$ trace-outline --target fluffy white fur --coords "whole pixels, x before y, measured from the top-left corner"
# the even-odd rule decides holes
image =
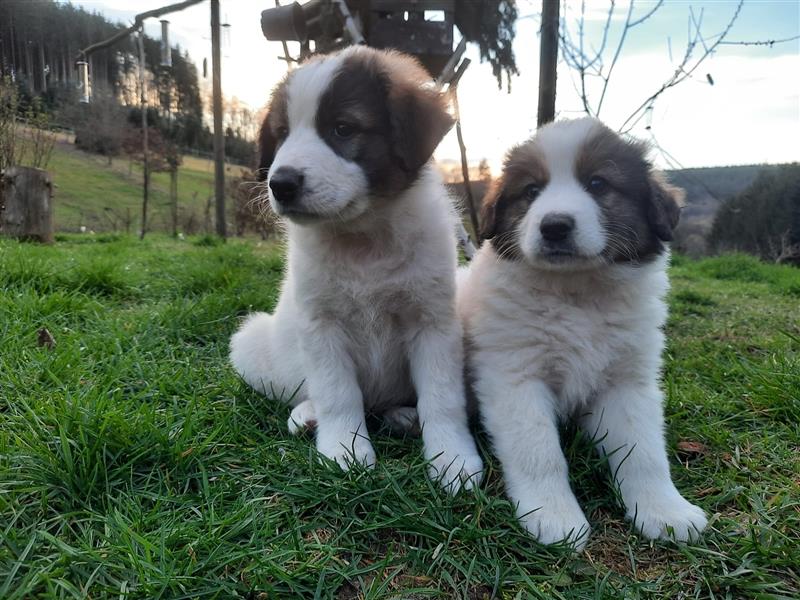
[[[668,314],[664,300],[668,289],[667,252],[645,265],[605,264],[592,258],[606,244],[595,203],[572,175],[573,158],[594,121],[553,124],[538,134],[552,180],[523,217],[517,233],[524,260],[501,260],[489,242],[483,245],[467,272],[459,275],[458,305],[468,339],[469,365],[484,424],[492,439],[495,452],[503,464],[507,490],[523,526],[543,544],[566,540],[582,549],[591,528],[569,485],[566,461],[559,443],[558,422],[575,417],[583,430],[596,441],[598,451],[607,457],[625,505],[627,516],[646,537],[688,540],[702,530],[707,522],[702,510],[685,500],[672,483],[664,442],[663,396],[658,384],[664,338],[661,328]],[[557,205],[557,211],[575,217],[577,245],[586,255],[580,265],[551,265],[539,257],[539,220]]]
[[[462,374],[462,330],[455,311],[455,216],[445,189],[431,167],[424,167],[415,183],[396,198],[374,202],[368,197],[366,180],[358,165],[342,159],[325,144],[313,127],[317,101],[335,73],[337,62],[349,50],[333,58],[312,63],[296,72],[288,86],[290,134],[277,152],[269,173],[284,165],[303,168],[317,199],[304,198],[305,204],[330,220],[309,224],[287,221],[288,251],[286,274],[276,312],[252,314],[231,339],[231,362],[247,383],[259,391],[292,404],[290,432],[316,425],[316,449],[345,468],[356,462],[371,467],[376,459],[365,421],[365,409],[404,429],[411,428],[416,416],[412,407],[415,396],[425,455],[431,465],[431,475],[451,491],[476,484],[482,477],[482,463],[468,428]]]

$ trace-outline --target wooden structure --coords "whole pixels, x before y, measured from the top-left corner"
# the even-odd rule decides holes
[[[378,48],[393,48],[415,56],[434,77],[440,73],[452,55],[456,12],[456,0],[310,0],[302,4],[296,2],[263,11],[261,19],[262,31],[267,39],[273,41],[298,41],[301,45],[301,60],[311,53],[309,41],[315,41],[314,51],[326,53],[351,44],[364,44]]]
[[[438,75],[447,63],[453,52],[453,45],[455,18],[455,0],[372,0],[369,4],[369,16],[366,28],[366,38],[369,45],[378,48],[392,48],[416,56],[432,75]]]
[[[54,227],[52,197],[52,182],[47,171],[31,167],[11,166],[0,174],[0,234],[21,239],[50,243],[54,243]]]

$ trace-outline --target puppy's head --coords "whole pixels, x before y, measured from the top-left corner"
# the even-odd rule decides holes
[[[484,199],[482,210],[482,237],[489,239],[501,257],[516,260],[524,260],[542,269],[578,270],[611,263],[641,264],[662,253],[678,222],[683,191],[668,184],[648,161],[646,144],[625,140],[595,119],[585,118],[572,121],[562,121],[545,126],[529,141],[512,149],[507,155],[502,174]]]
[[[268,183],[270,203],[275,212],[299,223],[308,224],[352,220],[367,211],[373,202],[383,202],[412,184],[442,138],[452,125],[444,97],[430,87],[428,74],[413,58],[397,53],[355,46],[335,54],[312,59],[290,74],[273,92],[268,114],[262,125],[259,140],[260,152],[259,179]]]

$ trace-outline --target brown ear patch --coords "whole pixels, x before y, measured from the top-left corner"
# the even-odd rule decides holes
[[[448,104],[446,96],[433,88],[427,71],[412,57],[394,52],[382,52],[381,61],[387,77],[388,89],[388,97],[392,134],[396,155],[405,170],[413,174],[427,163],[437,146],[454,124],[454,120],[448,111]]]
[[[269,114],[267,114],[260,128],[258,138],[258,148],[259,154],[256,172],[256,180],[261,182],[267,179],[269,169],[273,161],[277,147],[277,140],[271,130],[269,122]]]
[[[492,182],[490,187],[483,199],[479,217],[479,234],[481,239],[485,240],[493,238],[496,234],[497,226],[497,219],[496,209],[502,195],[504,184],[504,178],[500,177]]]
[[[415,172],[428,162],[437,146],[455,122],[447,111],[442,96],[434,92],[417,88],[415,89],[401,89],[390,92],[390,106],[393,136],[397,156],[405,169],[410,172]]]
[[[286,78],[272,92],[269,108],[260,128],[257,142],[259,154],[256,176],[257,181],[265,181],[274,158],[280,141],[278,135],[279,130],[288,126]]]
[[[436,147],[454,122],[448,113],[446,98],[432,87],[429,75],[413,58],[396,52],[363,47],[354,47],[343,51],[344,58],[330,84],[321,95],[315,117],[315,127],[321,139],[337,154],[347,161],[358,164],[366,176],[371,192],[380,197],[388,198],[410,186],[417,178],[420,170],[430,159]],[[341,122],[351,125],[352,133],[344,138],[336,134],[336,128]]]
[[[679,222],[681,209],[685,199],[685,191],[668,183],[664,175],[657,171],[651,171],[650,176],[650,204],[648,210],[648,218],[653,231],[660,240],[667,242],[672,241],[674,237],[673,233]]]

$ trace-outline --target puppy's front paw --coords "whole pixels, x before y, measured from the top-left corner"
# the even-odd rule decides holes
[[[687,501],[675,490],[671,490],[662,494],[653,493],[642,496],[628,506],[626,517],[634,523],[634,527],[645,536],[652,539],[668,539],[682,542],[697,540],[707,524],[707,519],[703,510]]]
[[[317,450],[326,457],[337,462],[344,471],[357,464],[369,468],[374,468],[376,461],[376,454],[369,439],[364,435],[356,433],[342,436],[337,438],[332,437],[318,436],[317,441]]]
[[[565,497],[563,498],[554,498],[544,502],[537,508],[524,512],[522,506],[517,509],[521,524],[538,542],[547,545],[562,542],[572,546],[576,552],[584,548],[588,540],[590,532],[590,526],[585,516],[574,497]]]
[[[299,435],[307,431],[313,431],[317,423],[316,413],[313,405],[310,400],[306,400],[294,407],[291,412],[288,421],[288,428],[291,435]]]
[[[423,426],[424,454],[425,458],[429,463],[429,475],[432,480],[439,482],[448,493],[454,494],[463,489],[471,489],[480,484],[483,474],[483,462],[478,452],[474,441],[466,425],[459,427],[452,423],[447,423],[439,426],[429,425]]]
[[[463,489],[471,489],[481,483],[483,472],[483,462],[473,444],[471,448],[463,448],[458,452],[441,451],[436,455],[428,457],[426,452],[426,457],[429,461],[429,474],[432,480],[438,481],[448,493],[454,494]]]

